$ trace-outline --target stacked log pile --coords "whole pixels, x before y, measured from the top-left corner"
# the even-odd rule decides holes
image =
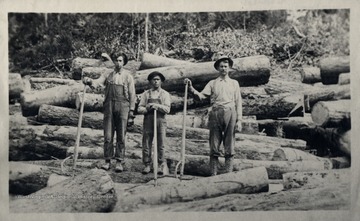
[[[202,178],[209,176],[209,151],[207,122],[210,104],[209,100],[198,102],[189,94],[187,106],[188,112],[186,120],[186,161],[184,169],[185,175],[194,175],[198,179],[186,184],[147,189],[152,193],[144,198],[141,193],[142,188],[117,193],[118,204],[114,207],[113,188],[106,175],[93,171],[83,175],[85,179],[101,178],[104,182],[97,183],[110,198],[93,203],[106,203],[97,209],[86,204],[86,208],[68,207],[64,204],[71,204],[73,199],[68,198],[57,201],[61,206],[57,208],[52,204],[48,211],[112,211],[135,211],[139,203],[157,204],[179,202],[226,195],[232,193],[256,193],[268,190],[269,179],[281,179],[289,172],[309,172],[329,170],[350,166],[350,92],[347,77],[341,77],[341,83],[325,86],[315,86],[307,83],[314,83],[328,75],[340,77],[332,71],[318,71],[313,69],[304,71],[302,83],[281,81],[270,78],[270,61],[265,55],[235,59],[231,77],[239,81],[243,103],[243,131],[236,134],[235,149],[235,172],[228,175],[224,174],[217,178]],[[103,88],[91,89],[83,85],[80,80],[84,75],[96,79],[104,72],[112,71],[113,63],[92,59],[76,58],[73,63],[73,79],[43,78],[29,78],[32,90],[24,89],[23,79],[16,75],[9,85],[10,96],[16,98],[21,103],[11,106],[16,114],[10,120],[10,134],[9,161],[18,161],[62,159],[73,155],[80,107],[84,101],[84,109],[80,139],[79,159],[93,159],[101,161],[103,157]],[[195,88],[201,91],[208,81],[216,77],[217,73],[212,62],[194,63],[166,58],[144,53],[142,57],[141,70],[134,70],[135,87],[139,98],[148,87],[147,75],[153,71],[162,72],[167,79],[162,87],[170,92],[172,97],[171,113],[167,117],[168,123],[165,156],[171,173],[176,173],[175,166],[180,158],[184,85],[182,81],[186,78],[192,79]],[[126,155],[130,161],[141,165],[141,145],[143,116],[137,115],[133,126],[128,127]],[[46,194],[57,193],[61,187],[78,185],[76,178],[69,183],[61,182],[53,187],[48,187],[37,194]],[[10,205],[11,211],[42,211],[26,206],[27,200],[19,199],[17,204]],[[48,167],[34,167],[34,175],[46,180],[50,175]],[[341,64],[333,68],[347,74],[346,61],[341,61]],[[59,85],[43,89],[35,86],[37,83]],[[140,173],[142,168],[126,166],[125,170]],[[222,180],[221,176],[229,182],[225,185],[208,185]],[[220,158],[219,174],[224,173],[224,159]],[[333,157],[344,157],[344,161],[329,158],[329,151]],[[187,192],[190,187],[196,187],[190,198]],[[47,200],[38,200],[39,205],[45,205]],[[82,90],[86,90],[85,99],[81,98]],[[178,191],[178,195],[172,196],[172,191]],[[255,177],[251,174],[260,174]]]

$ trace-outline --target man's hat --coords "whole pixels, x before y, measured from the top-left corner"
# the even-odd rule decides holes
[[[124,61],[124,67],[128,62],[128,58],[126,54],[121,52],[115,52],[110,55],[110,56],[113,62],[114,61],[119,57],[122,56]]]
[[[215,61],[214,66],[214,67],[217,71],[220,63],[221,62],[227,60],[229,62],[229,66],[232,67],[233,65],[233,60],[230,58],[226,56],[222,56],[217,60]]]
[[[164,75],[157,71],[153,71],[155,72],[152,72],[149,74],[147,79],[149,80],[147,81],[151,81],[155,76],[159,76],[160,77],[162,82],[166,80],[165,79]]]

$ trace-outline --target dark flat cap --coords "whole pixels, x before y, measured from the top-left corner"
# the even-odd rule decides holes
[[[166,80],[165,79],[164,75],[157,71],[153,71],[155,72],[152,72],[149,74],[147,79],[149,80],[147,81],[151,81],[155,76],[159,76],[160,77],[162,82]]]

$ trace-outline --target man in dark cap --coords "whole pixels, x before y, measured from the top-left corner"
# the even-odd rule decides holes
[[[123,68],[128,62],[127,56],[123,53],[114,53],[110,55],[115,66],[114,71],[101,75],[99,79],[94,80],[86,77],[83,80],[84,83],[94,88],[104,84],[105,86],[104,117],[103,125],[104,127],[104,151],[105,163],[101,168],[105,170],[109,170],[111,166],[111,160],[114,156],[116,160],[115,172],[122,172],[123,168],[122,164],[125,156],[125,137],[128,123],[128,119],[133,120],[136,98],[135,85],[133,77],[131,73]],[[113,140],[115,130],[116,132],[116,136],[115,157],[114,154]]]
[[[152,171],[150,166],[152,157],[151,158],[152,143],[154,136],[154,110],[157,110],[157,136],[158,164],[160,165],[158,173],[166,175],[168,172],[168,168],[166,162],[164,158],[164,143],[166,136],[166,116],[170,111],[170,107],[171,103],[170,98],[170,94],[161,87],[162,82],[165,81],[165,77],[159,72],[156,71],[149,74],[148,78],[151,88],[147,90],[141,95],[141,99],[137,110],[139,114],[144,114],[143,131],[142,150],[143,162],[145,166],[143,173],[146,174]]]
[[[233,168],[233,161],[235,138],[235,130],[241,131],[242,109],[242,102],[239,83],[236,80],[232,79],[228,76],[229,70],[232,67],[233,63],[232,59],[225,57],[220,57],[214,64],[215,69],[220,72],[217,78],[210,81],[200,93],[193,87],[190,79],[186,78],[184,82],[189,84],[189,89],[199,100],[210,97],[210,102],[212,106],[210,111],[208,124],[210,132],[209,142],[210,144],[210,165],[211,175],[217,175],[218,159],[220,155],[220,144],[223,143],[225,152],[225,167],[227,172],[232,172]]]

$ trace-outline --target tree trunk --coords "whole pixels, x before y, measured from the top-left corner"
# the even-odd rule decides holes
[[[9,73],[9,99],[15,99],[20,98],[20,94],[25,91],[25,86],[20,74],[16,73]]]
[[[266,98],[252,99],[243,99],[243,115],[256,115],[257,119],[273,119],[285,117],[288,117],[293,108],[303,100],[302,96],[298,95],[288,94]],[[302,108],[290,114],[292,116],[303,116]]]
[[[212,198],[233,193],[240,193],[244,194],[264,192],[268,191],[268,180],[265,168],[261,167],[242,171],[204,178],[188,181],[184,181],[176,185],[172,184],[157,186],[144,187],[142,186],[126,191],[118,193],[118,198],[119,200],[113,212],[130,212],[136,210],[140,204],[153,205],[173,203],[176,202],[186,202],[206,198]]]
[[[272,95],[282,94],[291,93],[293,94],[294,92],[295,91],[299,93],[309,90],[313,90],[317,88],[317,86],[315,86],[303,83],[297,82],[289,81],[274,79],[270,79],[268,83],[260,87],[263,87],[267,94]]]
[[[315,104],[311,112],[312,119],[315,124],[324,127],[341,127],[345,129],[349,129],[351,127],[350,125],[350,121],[351,101],[349,100],[339,100],[337,101],[321,101]]]
[[[21,94],[21,98],[20,103],[21,103],[22,111],[24,116],[33,116],[38,114],[39,107],[43,104],[46,104],[58,106],[68,107],[75,108],[75,101],[77,93],[78,93],[84,89],[84,85],[79,83],[70,85],[63,85],[39,91],[33,91]]]
[[[137,93],[143,91],[149,88],[147,77],[152,71],[158,71],[164,74],[166,79],[161,86],[167,91],[175,90],[180,90],[184,88],[184,78],[190,78],[195,83],[194,86],[199,90],[203,88],[210,80],[217,77],[218,73],[213,66],[213,62],[204,62],[195,64],[156,68],[137,72],[135,77]],[[268,83],[270,75],[270,66],[269,59],[264,56],[253,56],[255,57],[250,57],[234,59],[233,69],[237,71],[230,73],[230,77],[239,81],[240,86],[254,86]]]
[[[351,77],[350,73],[341,73],[339,76],[338,85],[343,85],[350,84],[350,81]]]
[[[37,90],[41,90],[49,88],[54,87],[61,85],[69,85],[74,84],[77,82],[71,79],[50,78],[37,78],[31,77],[30,80],[31,88]]]
[[[112,61],[104,61],[96,59],[87,58],[83,58],[77,57],[72,62],[71,68],[74,74],[75,73],[81,73],[83,68],[88,67],[106,67],[110,68],[114,67],[114,65]],[[80,79],[75,79],[75,78],[73,79],[78,80]]]
[[[287,173],[283,175],[284,187],[286,189],[298,188],[302,186],[313,187],[321,186],[324,185],[328,185],[332,183],[350,183],[351,177],[351,173],[350,169],[338,169],[336,170],[315,171],[301,172],[295,172]]]
[[[101,75],[112,72],[114,70],[113,68],[101,67],[84,67],[83,69],[82,67],[82,72],[78,73],[75,72],[73,76],[73,79],[75,79],[79,80],[83,78],[84,77],[88,77],[94,79],[98,79]]]
[[[312,84],[317,82],[321,82],[320,68],[316,67],[304,67],[306,68],[302,68],[300,74],[301,72],[301,82],[303,83]]]
[[[9,193],[17,195],[27,195],[35,192],[45,187],[46,187],[49,177],[52,172],[49,167],[20,162],[9,162]]]
[[[148,53],[142,53],[141,56],[141,63],[140,70],[151,69],[151,68],[166,67],[171,66],[191,64],[191,62],[180,60],[164,57],[155,55]]]
[[[321,60],[320,61],[320,68],[322,83],[326,85],[329,84],[336,84],[338,83],[339,75],[342,73],[349,73],[350,71],[350,56],[344,56],[340,57],[335,57],[325,58]]]
[[[314,155],[304,151],[291,148],[280,148],[274,151],[273,159],[271,160],[278,161],[293,161],[312,160],[322,160],[321,158],[317,157]]]
[[[269,179],[282,179],[282,175],[285,173],[299,171],[312,171],[327,170],[332,169],[332,165],[330,160],[318,160],[290,161],[268,161],[260,160],[238,159],[234,159],[234,171],[240,171],[246,169],[258,167],[265,167],[268,173]],[[207,176],[210,175],[209,160],[209,156],[191,155],[186,155],[185,160],[186,160],[185,165],[184,173],[191,175]],[[224,163],[224,158],[219,158],[220,165],[217,171],[221,174],[225,172]],[[170,167],[174,167],[178,159],[173,158],[169,160],[170,162]]]
[[[45,188],[30,195],[26,198],[21,198],[10,202],[10,212],[15,213],[50,213],[69,212],[67,213],[76,212],[108,212],[112,211],[116,203],[117,199],[114,189],[114,184],[109,175],[104,170],[92,169],[74,177],[75,178],[70,178],[53,186]]]
[[[309,113],[312,109],[315,104],[320,101],[328,101],[344,99],[350,99],[350,85],[340,85],[342,86],[336,85],[328,85],[328,86],[311,91],[308,91],[304,93],[304,102],[305,112]]]

